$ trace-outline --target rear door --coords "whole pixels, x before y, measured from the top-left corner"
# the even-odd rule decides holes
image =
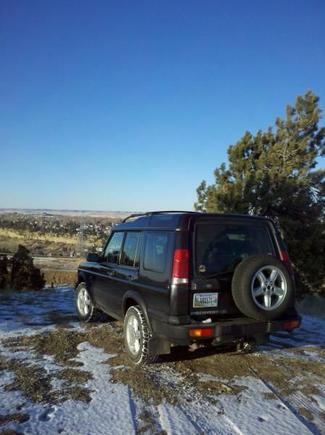
[[[146,304],[148,313],[152,317],[165,321],[169,314],[169,285],[172,263],[174,236],[174,232],[170,231],[145,231],[144,243],[142,251],[140,267],[140,278],[141,286],[139,289]]]
[[[231,295],[231,283],[233,274],[236,267],[242,260],[250,256],[260,254],[275,255],[275,248],[269,225],[267,221],[246,218],[220,219],[198,219],[194,227],[193,248],[194,255],[193,262],[193,277],[191,285],[191,300],[192,314],[215,314],[228,316],[237,314],[238,312]]]

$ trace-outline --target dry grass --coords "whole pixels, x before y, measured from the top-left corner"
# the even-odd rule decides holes
[[[59,328],[54,331],[41,335],[25,336],[20,336],[15,338],[11,338],[4,341],[5,346],[13,350],[30,349],[40,356],[49,355],[53,356],[56,362],[63,365],[77,365],[72,359],[76,357],[79,353],[77,347],[81,342],[85,341],[85,334],[63,328]]]
[[[36,232],[24,231],[23,230],[19,231],[12,230],[4,228],[0,228],[0,237],[7,239],[15,239],[20,241],[20,243],[23,241],[33,241],[33,240],[59,243],[70,244],[75,244],[78,242],[78,238],[75,236],[58,236],[49,233],[45,234],[41,234]]]
[[[72,249],[74,249],[74,245],[64,243],[52,242],[44,240],[16,239],[0,236],[0,252],[16,253],[19,244],[22,244],[34,255],[38,254],[45,255],[62,256],[63,253],[68,252]]]
[[[44,369],[34,364],[30,364],[17,360],[9,360],[1,357],[0,362],[0,370],[7,370],[15,374],[14,381],[9,384],[5,387],[5,391],[20,391],[28,398],[35,402],[43,402],[52,403],[56,401],[56,397],[53,393],[51,386],[51,376],[48,375]]]
[[[167,435],[167,433],[165,430],[161,430],[157,428],[157,424],[156,421],[151,412],[150,412],[146,409],[144,409],[142,413],[139,416],[139,426],[137,429],[136,434],[148,434],[163,435]]]
[[[308,397],[321,393],[315,385],[324,382],[324,364],[317,361],[303,360],[297,353],[270,356],[267,352],[259,354],[252,354],[222,353],[215,350],[200,350],[193,352],[178,348],[173,349],[172,354],[161,359],[164,362],[143,367],[134,366],[129,361],[123,349],[122,326],[120,322],[98,326],[89,324],[83,332],[60,328],[42,335],[12,339],[5,341],[5,345],[13,350],[24,348],[32,349],[40,357],[47,355],[52,355],[57,363],[66,367],[58,376],[63,379],[68,379],[70,383],[83,384],[88,377],[81,371],[76,369],[77,363],[73,360],[78,354],[78,344],[86,341],[113,356],[107,361],[111,367],[111,376],[107,381],[125,384],[130,387],[134,394],[150,404],[158,404],[164,401],[174,404],[184,400],[184,391],[187,391],[187,400],[196,400],[202,393],[206,399],[214,403],[219,394],[239,394],[246,388],[235,384],[238,377],[253,377],[260,378],[266,384],[276,389],[279,394],[285,397],[294,392],[300,391]],[[265,399],[273,399],[277,397],[271,391],[265,395]],[[173,374],[179,376],[182,382],[174,381]],[[37,376],[44,379],[43,384],[47,382],[46,377],[41,373]],[[170,372],[172,376],[165,376],[166,372]],[[202,374],[210,376],[205,379]],[[44,389],[40,386],[41,395]],[[25,388],[22,382],[21,388]]]
[[[92,378],[91,373],[76,368],[81,364],[73,360],[78,354],[77,345],[85,340],[83,334],[74,333],[68,329],[62,328],[45,335],[25,336],[9,339],[4,342],[5,346],[14,351],[25,350],[32,350],[40,358],[49,355],[53,356],[57,364],[63,367],[61,370],[48,374],[41,366],[36,363],[29,364],[23,361],[0,358],[0,370],[7,370],[13,372],[15,376],[14,381],[5,388],[9,391],[16,390],[20,391],[33,402],[58,403],[69,399],[89,402],[91,400],[89,389],[83,385]],[[51,382],[54,378],[63,381],[63,386],[58,390],[53,389]]]
[[[77,273],[75,272],[61,271],[52,271],[46,270],[42,272],[47,285],[58,286],[64,284],[74,286],[77,280]]]
[[[10,423],[23,423],[29,420],[29,418],[28,414],[16,413],[11,413],[13,414],[1,415],[0,416],[0,426],[2,426],[6,425]]]
[[[82,385],[92,377],[90,373],[83,371],[70,369],[70,370],[65,369],[60,371],[49,374],[44,368],[35,363],[27,363],[23,361],[12,359],[6,359],[0,356],[0,370],[11,371],[14,375],[14,380],[4,388],[7,391],[19,391],[23,393],[25,397],[34,402],[43,403],[60,403],[70,399],[88,402],[91,400],[90,395],[90,391]],[[53,389],[51,381],[54,379],[64,380],[62,387],[58,390]]]
[[[54,257],[67,255],[72,251],[77,250],[79,241],[77,237],[62,236],[58,236],[47,233],[48,234],[42,234],[25,231],[21,232],[0,228],[0,252],[8,252],[12,253],[16,252],[19,244],[23,244],[33,255],[48,255],[50,254]],[[101,246],[102,242],[100,242],[96,239],[89,239],[84,241],[84,245],[85,249],[90,249],[93,245],[97,246]]]

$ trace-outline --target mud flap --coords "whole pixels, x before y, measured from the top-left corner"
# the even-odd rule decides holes
[[[151,337],[148,342],[148,350],[150,354],[155,355],[169,354],[171,346],[169,341],[162,337]]]

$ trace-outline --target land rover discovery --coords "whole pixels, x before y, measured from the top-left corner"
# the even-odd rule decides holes
[[[272,221],[263,217],[171,211],[167,212],[152,212],[139,215],[131,215],[113,229],[101,255],[89,253],[86,261],[79,265],[76,292],[76,307],[79,319],[86,322],[98,320],[104,312],[114,318],[123,320],[125,348],[134,364],[151,363],[158,355],[170,353],[171,346],[205,345],[259,343],[267,341],[269,334],[280,330],[291,331],[299,326],[300,318],[294,307],[295,286],[293,272],[285,245]]]

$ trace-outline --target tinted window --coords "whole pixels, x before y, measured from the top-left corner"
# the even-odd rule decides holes
[[[225,224],[214,224],[201,224],[197,225],[196,234],[196,268],[199,273],[208,275],[211,274],[233,271],[235,266],[243,259],[249,256],[259,254],[274,254],[274,250],[270,236],[265,225]]]
[[[118,264],[119,262],[120,252],[123,240],[124,234],[123,232],[117,232],[113,234],[105,250],[104,255],[104,256],[109,263],[114,263]]]
[[[128,266],[138,267],[139,260],[138,259],[139,255],[140,233],[138,232],[129,232],[126,236],[123,248],[123,250],[120,264],[122,264]]]
[[[168,234],[160,232],[154,232],[150,233],[147,233],[146,238],[145,252],[144,259],[144,268],[151,271],[162,273],[165,271],[166,267],[167,258],[168,242]]]

